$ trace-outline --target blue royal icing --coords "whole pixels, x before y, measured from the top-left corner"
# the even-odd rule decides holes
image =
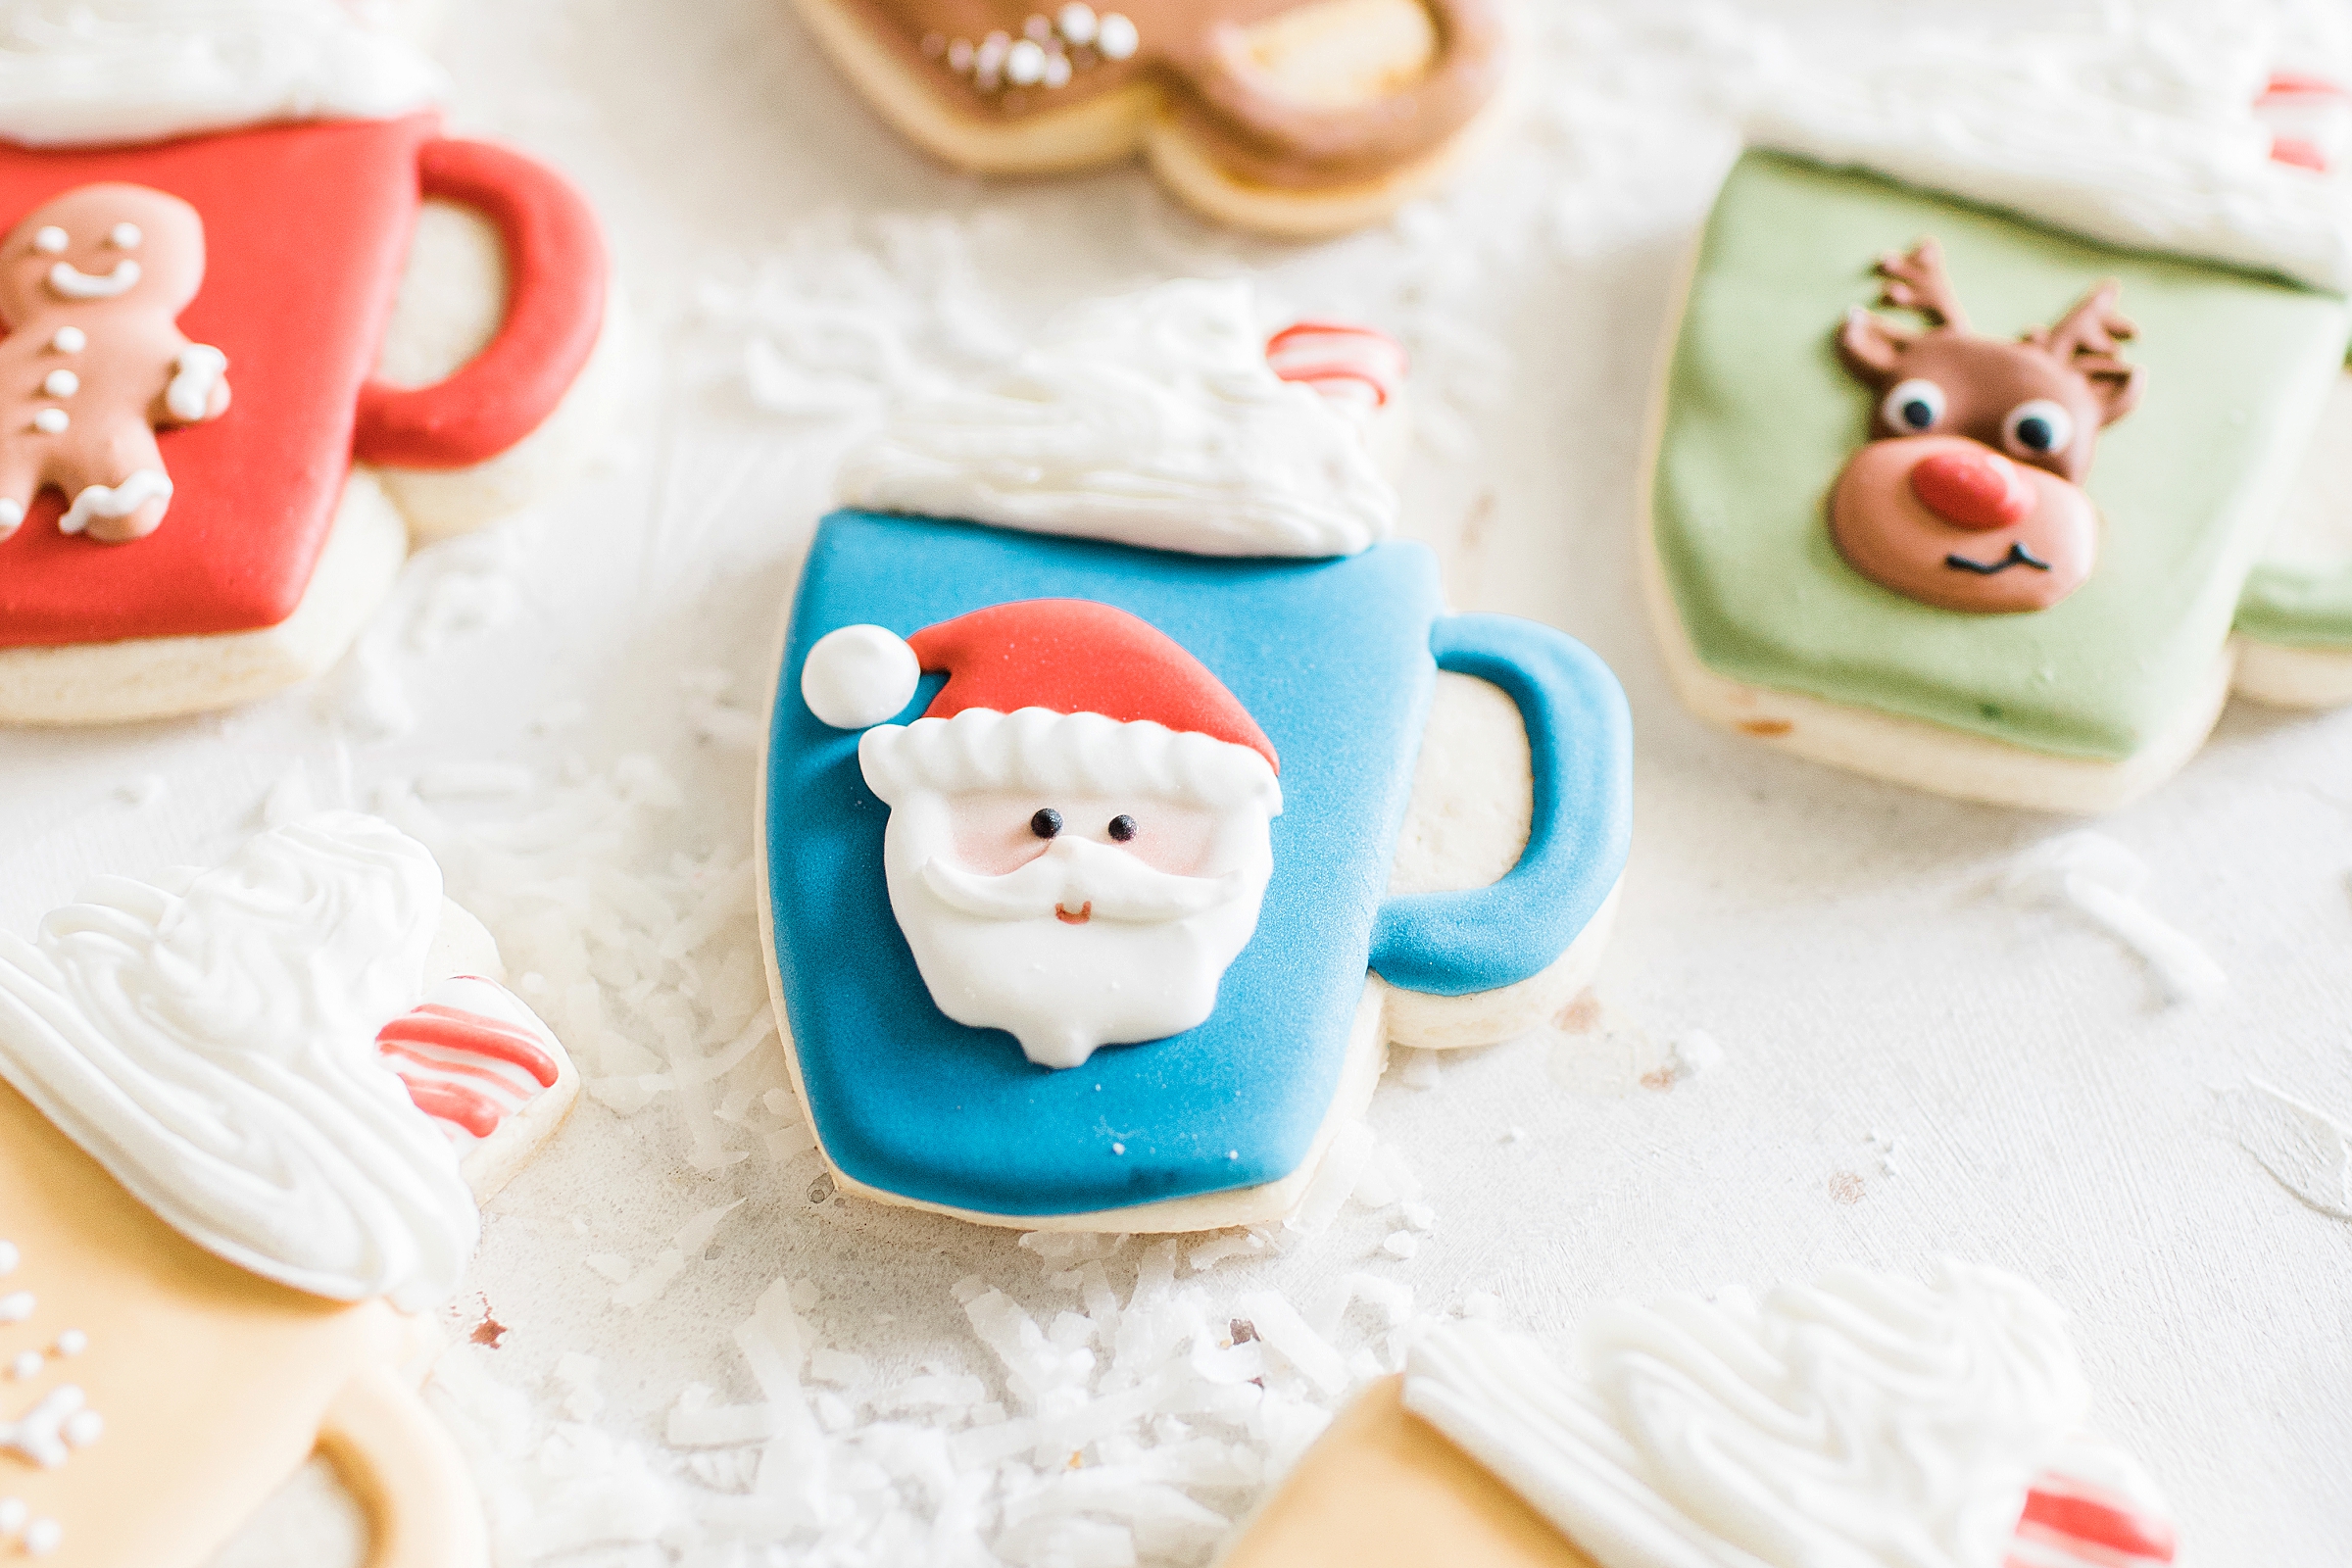
[[[829,1159],[853,1181],[914,1201],[1007,1217],[1094,1212],[1266,1184],[1299,1168],[1335,1096],[1368,968],[1406,988],[1452,996],[1513,984],[1549,966],[1585,927],[1622,872],[1630,837],[1630,724],[1615,678],[1581,644],[1529,621],[1443,613],[1435,559],[1417,543],[1388,542],[1350,558],[1310,562],[1205,558],[1009,532],[962,522],[842,512],[821,522],[800,582],[770,731],[762,819],[768,907],[789,1028],[809,1113]],[[903,636],[985,606],[1036,598],[1093,599],[1141,616],[1184,646],[1249,709],[1281,756],[1284,812],[1271,823],[1274,866],[1252,940],[1226,972],[1208,1022],[1163,1041],[1102,1048],[1083,1067],[1057,1070],[1030,1064],[1009,1033],[956,1025],[935,1007],[890,907],[882,858],[887,809],[864,785],[854,733],[828,728],[802,702],[799,675],[811,645],[839,626],[876,622]],[[1494,888],[1387,900],[1385,892],[1439,662],[1496,682],[1523,704],[1537,771],[1537,823],[1520,864]],[[911,721],[942,683],[930,675],[898,719]]]

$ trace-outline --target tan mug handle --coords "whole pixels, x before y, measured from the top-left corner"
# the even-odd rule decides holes
[[[318,1446],[364,1508],[373,1527],[368,1568],[486,1568],[489,1548],[478,1494],[451,1436],[427,1411],[418,1394],[386,1368],[361,1372],[340,1391],[326,1412]]]

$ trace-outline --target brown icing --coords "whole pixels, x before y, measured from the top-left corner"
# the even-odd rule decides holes
[[[1303,105],[1281,96],[1250,59],[1245,29],[1302,9],[1310,0],[1119,0],[1099,10],[1133,22],[1138,41],[1132,56],[1112,61],[1090,45],[1072,45],[1055,24],[1060,8],[993,0],[847,0],[904,66],[959,112],[981,122],[1011,122],[1068,108],[1145,81],[1167,90],[1175,113],[1231,175],[1276,188],[1317,189],[1376,178],[1436,150],[1470,122],[1497,90],[1502,74],[1502,28],[1494,0],[1427,0],[1437,36],[1434,64],[1406,89],[1366,105],[1333,109]],[[1061,85],[1014,85],[965,65],[956,44],[980,45],[996,32],[1015,41],[1027,37],[1070,62]]]
[[[174,319],[196,295],[206,270],[203,225],[194,208],[176,197],[137,184],[83,185],[49,201],[15,226],[0,243],[0,537],[13,530],[40,489],[54,485],[73,503],[93,487],[105,487],[96,499],[143,474],[150,489],[165,473],[154,427],[188,421],[169,408],[167,394],[191,344]],[[92,509],[84,532],[113,543],[142,537],[160,524],[169,501],[168,489],[118,515]],[[200,418],[217,417],[229,403],[226,381],[211,375]],[[128,267],[137,270],[129,286],[95,293]]]
[[[2144,370],[2120,359],[2120,345],[2134,329],[2116,310],[2117,285],[2101,282],[2056,324],[2009,341],[1972,333],[1936,243],[1925,239],[1908,254],[1881,257],[1882,304],[1917,312],[1930,325],[1914,332],[1857,307],[1838,332],[1838,349],[1849,371],[1880,396],[1870,442],[1847,463],[1831,496],[1830,524],[1838,551],[1857,571],[1896,593],[1941,609],[1981,613],[2049,609],[2080,587],[2094,567],[2099,518],[2080,484],[2088,472],[2098,430],[2132,411],[2144,388]]]

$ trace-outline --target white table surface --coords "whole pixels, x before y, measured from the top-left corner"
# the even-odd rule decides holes
[[[632,399],[611,459],[541,515],[420,556],[356,671],[233,715],[83,734],[0,737],[0,921],[23,931],[89,875],[215,857],[273,808],[352,801],[420,778],[478,848],[450,850],[452,891],[489,917],[517,971],[576,965],[580,917],[640,878],[681,912],[713,889],[732,913],[691,954],[641,962],[707,1052],[743,1027],[757,938],[748,912],[755,733],[772,639],[842,442],[870,422],[884,381],[976,365],[1064,302],[1174,275],[1252,275],[1291,307],[1368,318],[1411,346],[1422,412],[1406,526],[1440,550],[1456,606],[1541,617],[1590,642],[1625,682],[1638,727],[1636,846],[1595,1034],[1549,1033],[1388,1075],[1370,1124],[1423,1184],[1436,1222],[1409,1261],[1379,1250],[1400,1219],[1351,1203],[1323,1233],[1187,1276],[1217,1303],[1273,1287],[1305,1306],[1351,1270],[1409,1285],[1416,1313],[1446,1315],[1486,1292],[1498,1318],[1555,1339],[1595,1300],[1799,1277],[1847,1259],[1914,1273],[1947,1252],[2018,1270],[2070,1308],[2103,1426],[2141,1454],[2178,1505],[2187,1563],[2333,1568],[2352,1551],[2352,1225],[2301,1203],[2242,1147],[2239,1092],[2255,1079],[2352,1121],[2352,713],[2303,717],[2233,706],[2207,751],[2151,800],[2099,825],[2153,865],[2145,899],[2228,970],[2219,1001],[2171,1007],[2132,955],[2074,915],[2022,912],[1986,893],[2002,863],[2066,823],[1947,803],[1837,775],[1702,728],[1677,708],[1636,599],[1634,500],[1644,406],[1676,267],[1735,144],[1729,115],[1754,63],[1763,6],[1539,7],[1523,95],[1503,144],[1460,186],[1382,229],[1317,248],[1240,240],[1185,218],[1140,172],[992,186],[944,173],[894,140],[821,61],[782,0],[487,0],[458,9],[439,51],[455,73],[454,125],[519,143],[571,173],[603,211],[638,338]],[[587,1099],[556,1145],[492,1207],[460,1328],[488,1313],[509,1330],[495,1349],[466,1347],[460,1403],[482,1421],[484,1378],[511,1391],[499,1452],[480,1460],[509,1562],[743,1562],[679,1513],[657,1542],[529,1513],[564,1473],[609,1500],[740,1491],[744,1459],[668,1450],[663,1421],[690,1381],[734,1403],[759,1397],[733,1336],[770,1281],[799,1280],[809,1333],[869,1361],[831,1446],[837,1486],[860,1441],[910,1376],[974,1374],[1001,1400],[1004,1377],[949,1289],[975,1274],[1042,1316],[1076,1304],[1012,1235],[823,1197],[815,1154],[773,1159],[754,1132],[691,1116],[673,1090],[627,1118]],[[354,1516],[312,1471],[222,1560],[248,1568],[350,1559]],[[612,973],[548,1007],[593,1078],[662,1046],[649,1002]],[[503,874],[477,845],[604,788],[643,804],[589,811],[612,837],[566,833]],[[616,1307],[613,1280],[652,1265],[690,1218],[742,1200],[662,1295]],[[498,889],[590,861],[605,868],[567,911],[526,920]],[[1639,1079],[1696,1030],[1721,1043],[1719,1063],[1661,1092]],[[778,1560],[863,1561],[848,1530],[798,1533]],[[711,1091],[781,1083],[771,1041]],[[1332,1336],[1386,1362],[1385,1330],[1359,1308]],[[750,1156],[709,1171],[691,1163],[697,1124]],[[1247,1488],[1199,1494],[1228,1516],[1251,1501]],[[763,409],[797,387],[817,413]]]

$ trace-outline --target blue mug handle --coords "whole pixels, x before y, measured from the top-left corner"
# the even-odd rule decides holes
[[[1548,626],[1512,616],[1460,613],[1434,622],[1429,643],[1439,668],[1486,680],[1511,697],[1522,716],[1530,743],[1534,808],[1529,837],[1518,862],[1496,882],[1484,888],[1401,896],[1383,903],[1373,926],[1370,968],[1393,986],[1419,993],[1450,997],[1498,989],[1533,978],[1563,955],[1609,897],[1627,861],[1631,830],[1631,719],[1623,692],[1610,669],[1584,645]]]

